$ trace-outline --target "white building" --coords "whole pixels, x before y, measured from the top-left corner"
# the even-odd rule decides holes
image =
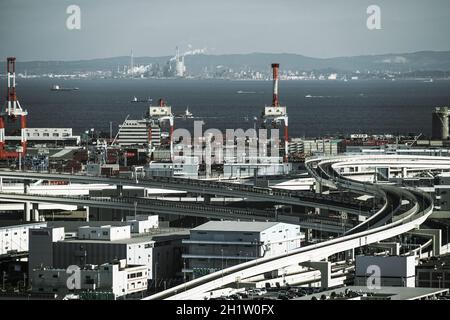
[[[145,172],[146,176],[165,176],[169,177],[173,176],[180,177],[191,178],[195,179],[198,178],[199,164],[199,157],[184,157],[176,156],[173,162],[159,162],[153,161],[148,164],[145,168]]]
[[[320,155],[333,156],[345,152],[345,148],[341,140],[325,139],[317,139],[313,140],[294,138],[289,142],[289,152],[292,153],[296,152],[305,154],[307,156],[316,155]]]
[[[26,128],[25,132],[28,142],[35,144],[50,142],[51,143],[69,143],[75,145],[80,145],[80,136],[74,136],[72,132],[72,128]],[[12,136],[7,138],[12,140],[16,139],[20,140],[21,136]]]
[[[276,222],[252,222],[230,221],[211,221],[190,230],[190,240],[183,240],[183,243],[188,245],[188,253],[183,255],[184,263],[184,271],[194,278],[209,273],[257,258],[279,255],[300,247],[301,235],[300,226],[296,225]]]
[[[156,215],[137,215],[135,216],[127,216],[126,218],[126,222],[130,224],[131,229],[131,233],[136,233],[140,234],[144,233],[148,233],[152,231],[152,229],[157,229],[159,226],[159,222],[158,218],[160,218]]]
[[[11,251],[24,252],[28,251],[29,239],[29,230],[35,228],[47,227],[47,223],[33,223],[29,224],[9,225],[4,226],[0,226],[0,255],[4,255]]]
[[[149,228],[150,225],[155,226],[154,221],[150,220],[127,220],[125,226],[78,227],[78,232],[66,233],[63,227],[32,229],[29,240],[29,270],[40,268],[66,268],[71,265],[76,265],[82,267],[89,264],[98,265],[117,260],[125,259],[128,265],[144,265],[147,269],[148,280],[156,279],[173,279],[181,270],[182,239],[189,237],[187,231],[181,230],[172,230]],[[131,233],[132,226],[138,233]]]
[[[115,298],[146,291],[147,289],[147,270],[146,266],[139,266],[127,265],[125,260],[121,260],[114,263],[106,263],[98,266],[94,265],[87,265],[75,272],[72,271],[68,272],[67,269],[34,269],[31,273],[31,284],[33,293],[52,293],[62,295],[70,292],[75,293],[86,291],[90,291],[111,292]],[[67,284],[68,280],[73,287],[69,289]],[[68,279],[70,276],[73,281]]]
[[[131,237],[131,226],[113,226],[108,225],[104,226],[96,227],[85,226],[78,228],[78,238],[83,240],[87,239],[92,240],[102,240],[111,241],[127,239]]]
[[[292,169],[292,164],[288,163],[225,163],[223,166],[223,177],[231,179],[234,178],[238,178],[251,177],[255,175],[255,173],[259,176],[269,176],[284,175],[288,174]]]

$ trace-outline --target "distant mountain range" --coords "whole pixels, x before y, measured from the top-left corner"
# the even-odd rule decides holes
[[[271,63],[278,62],[282,70],[310,71],[317,70],[332,70],[346,72],[353,72],[357,70],[361,72],[368,71],[374,72],[379,71],[409,72],[422,71],[450,71],[450,51],[423,51],[413,53],[370,55],[330,58],[326,59],[314,58],[296,54],[281,54],[261,53],[239,54],[210,55],[202,54],[185,56],[185,61],[188,73],[198,73],[207,68],[211,70],[220,66],[239,70],[250,68],[256,71],[267,71]],[[130,65],[130,56],[74,61],[36,61],[24,62],[18,61],[17,70],[22,73],[26,70],[28,74],[61,73],[66,73],[96,71],[111,71]],[[163,56],[159,57],[138,57],[134,59],[135,65],[143,65],[154,64],[165,65],[171,56]],[[5,62],[1,60],[0,65],[1,70],[5,70]]]

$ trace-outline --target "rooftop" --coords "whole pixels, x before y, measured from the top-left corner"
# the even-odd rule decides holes
[[[261,232],[280,223],[278,222],[260,222],[238,221],[210,221],[197,227],[192,229],[194,231],[229,231],[250,232]]]
[[[0,220],[0,229],[7,228],[27,227],[34,227],[38,228],[42,226],[46,226],[47,224],[47,222],[28,222],[24,221],[8,220]]]
[[[178,238],[180,239],[189,237],[189,230],[181,228],[157,228],[148,233],[135,234],[131,234],[131,238],[108,241],[110,240],[99,240],[85,239],[71,238],[67,238],[62,242],[73,243],[89,243],[112,244],[131,244],[149,242],[155,242],[167,240],[165,238],[171,239]]]

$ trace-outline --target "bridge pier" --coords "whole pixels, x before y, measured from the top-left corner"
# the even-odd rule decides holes
[[[441,255],[442,237],[442,230],[436,229],[418,229],[408,232],[408,233],[412,235],[417,235],[432,238],[433,250],[433,256],[437,256]]]
[[[122,197],[123,195],[123,185],[118,185],[116,186],[117,194],[118,197]]]
[[[39,221],[39,216],[38,203],[32,203],[32,220],[35,221]]]
[[[29,202],[25,202],[24,205],[24,209],[23,220],[27,222],[30,222],[31,220],[31,212],[30,214],[31,207],[31,203]]]
[[[307,261],[299,264],[300,266],[307,267],[320,271],[321,275],[321,287],[324,288],[328,288],[330,284],[331,280],[331,262],[327,261],[321,261],[315,262],[311,261]]]
[[[367,245],[370,247],[386,249],[389,249],[390,251],[390,255],[397,256],[401,255],[400,254],[400,243],[394,242],[376,242],[378,243],[374,243]]]
[[[29,202],[25,202],[24,205],[24,209],[23,220],[27,222],[31,221],[31,213],[30,215],[31,203]],[[23,182],[24,190],[24,194],[28,194],[29,192],[30,185],[30,181],[29,179],[25,179]]]
[[[305,241],[307,242],[311,241],[312,237],[313,239],[312,234],[312,229],[308,228],[307,230],[306,228],[305,235]]]
[[[355,250],[354,248],[346,251],[345,252],[345,260],[347,261],[356,259],[355,258]]]
[[[322,184],[318,181],[316,179],[315,183],[314,188],[315,193],[320,194],[322,193],[323,189],[323,188]],[[315,214],[320,215],[321,213],[321,209],[316,207],[315,210]]]

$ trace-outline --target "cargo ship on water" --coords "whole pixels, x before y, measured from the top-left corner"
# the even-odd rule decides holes
[[[60,85],[53,85],[50,90],[53,91],[76,91],[80,89],[77,87],[68,88],[59,86]]]

